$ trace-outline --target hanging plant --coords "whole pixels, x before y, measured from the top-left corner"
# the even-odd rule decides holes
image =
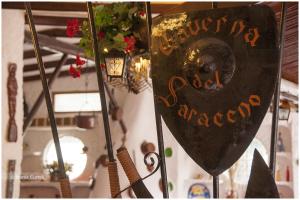
[[[124,52],[128,54],[133,54],[136,52],[140,52],[144,51],[148,47],[141,41],[147,41],[147,39],[143,38],[146,35],[141,31],[142,27],[145,27],[146,17],[143,4],[136,2],[132,3],[128,2],[126,3],[115,3],[103,5],[95,5],[93,8],[98,39],[98,47],[100,52],[105,54],[114,49]],[[84,49],[84,51],[87,57],[93,57],[92,38],[89,27],[89,23],[88,20],[84,20],[80,25],[77,19],[72,19],[67,22],[67,27],[66,32],[67,36],[72,37],[76,35],[80,30],[82,33],[82,37],[80,40],[79,46]]]
[[[59,166],[57,161],[53,161],[52,164],[47,164],[43,166],[43,168],[48,170],[50,177],[50,181],[58,181],[59,179]],[[73,164],[70,164],[65,162],[64,165],[65,171],[68,172],[72,172],[72,170]]]
[[[76,65],[74,68],[73,64],[70,65],[69,70],[70,75],[74,78],[80,77],[82,69],[82,66],[87,62],[83,60],[82,61],[79,55],[77,53],[75,62],[74,64]]]

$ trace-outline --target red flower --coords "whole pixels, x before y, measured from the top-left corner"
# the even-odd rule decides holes
[[[101,63],[103,64],[100,64],[100,68],[103,69],[107,68],[106,67],[105,64]]]
[[[78,53],[76,56],[76,65],[79,66],[83,65],[87,62],[85,61],[80,59],[80,57]]]
[[[143,17],[145,14],[145,12],[144,11],[140,11],[139,14],[139,15]]]
[[[98,31],[98,37],[101,41],[105,36],[105,32],[100,31],[99,33]]]
[[[74,68],[72,64],[71,63],[69,70],[70,75],[74,78],[80,77],[81,73],[80,68],[78,69]]]
[[[67,26],[66,33],[68,37],[73,37],[79,30],[79,23],[78,19],[73,19],[71,20],[67,20]]]
[[[124,42],[128,43],[127,44],[126,48],[125,49],[125,50],[127,53],[133,51],[135,47],[135,43],[136,43],[135,37],[131,36],[129,37],[124,37]]]

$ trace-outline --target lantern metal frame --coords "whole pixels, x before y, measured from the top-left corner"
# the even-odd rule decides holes
[[[279,120],[284,120],[288,121],[291,111],[291,109],[288,101],[285,100],[284,99],[279,107]]]
[[[126,64],[126,56],[127,56],[124,52],[116,50],[117,49],[113,49],[108,52],[108,53],[104,55],[104,61],[106,68],[105,66],[106,70],[106,74],[108,78],[109,76],[110,80],[113,78],[123,78],[124,76],[125,69],[126,67],[125,62]],[[111,67],[109,63],[107,63],[107,59],[115,59],[117,58],[122,58],[123,62],[122,66],[122,70],[121,75],[113,75],[109,74],[109,68]]]

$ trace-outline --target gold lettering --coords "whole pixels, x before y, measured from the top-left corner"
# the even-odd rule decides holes
[[[209,89],[209,85],[210,85],[214,82],[212,80],[208,79],[205,83],[205,88],[208,89]]]
[[[202,83],[200,78],[198,74],[195,74],[194,77],[193,82],[193,86],[198,89],[202,87]]]
[[[234,121],[233,117],[236,112],[237,111],[229,110],[228,110],[227,114],[227,118],[228,122],[233,123],[235,123],[235,119]]]
[[[220,83],[219,74],[217,70],[215,71],[216,85],[216,86],[220,88],[223,88],[223,85]]]
[[[251,28],[247,31],[249,32],[244,35],[244,41],[245,39],[246,43],[251,43],[249,44],[253,47],[257,45],[255,44],[258,39],[260,36],[259,32],[258,34],[258,29],[256,28]],[[251,37],[252,39],[249,38]]]
[[[228,16],[223,16],[223,17],[217,20],[217,24],[216,31],[214,32],[218,33],[216,32],[220,32],[221,26],[222,21],[224,23],[228,22],[227,21],[226,17]]]
[[[223,116],[224,115],[219,112],[217,112],[214,116],[213,120],[215,124],[219,127],[222,127],[223,125],[221,122]]]
[[[250,105],[253,106],[260,106],[261,105],[261,101],[259,96],[257,95],[250,95],[249,100]]]
[[[239,28],[238,32],[233,36],[235,37],[239,35],[241,33],[242,33],[245,28],[245,25],[243,20],[236,20],[233,24],[233,26],[232,26],[230,34],[234,34],[232,33],[236,32],[237,27],[239,24]]]
[[[186,105],[179,105],[180,107],[179,111],[178,109],[178,114],[179,116],[184,118],[185,120],[187,118],[188,110],[188,106]]]
[[[202,126],[209,127],[209,124],[207,123],[209,123],[207,114],[205,113],[200,113],[200,116],[197,121],[198,125]]]
[[[250,105],[246,103],[242,102],[241,102],[238,108],[239,112],[244,119],[246,116],[246,115],[243,110],[242,107],[246,109],[248,114],[248,116],[249,118],[251,114]]]
[[[176,91],[180,90],[181,89],[187,85],[187,82],[182,77],[176,76],[172,76],[174,77],[171,77],[168,84],[168,88],[171,94],[166,97],[160,96],[156,97],[165,104],[166,107],[170,107],[175,105],[177,102],[177,98]],[[177,80],[182,84],[178,87],[176,89],[174,84],[176,80]],[[170,103],[168,100],[168,99],[170,96],[171,95],[173,98],[173,103]]]
[[[199,24],[199,22],[197,18],[195,21],[194,19],[194,23],[196,28],[194,31],[192,28],[192,23],[189,23],[189,30],[192,36],[193,35],[197,35],[200,29]]]
[[[192,116],[193,115],[197,115],[197,111],[196,110],[192,108],[189,115],[188,120],[189,122],[191,120]]]
[[[202,31],[203,29],[206,33],[208,30],[208,26],[212,21],[213,20],[209,17],[206,18],[201,21],[202,25]]]

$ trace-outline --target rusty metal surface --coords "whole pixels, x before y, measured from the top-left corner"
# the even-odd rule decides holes
[[[162,16],[157,18],[153,21],[152,32],[152,76],[155,88],[159,111],[169,129],[177,140],[193,160],[209,173],[215,177],[228,168],[241,156],[255,136],[269,106],[275,86],[276,78],[278,71],[278,56],[276,23],[273,11],[266,6],[245,7],[211,10]]]
[[[264,160],[258,151],[255,148],[253,159],[251,170],[250,178],[249,179],[247,188],[245,198],[279,198],[279,195],[277,187],[274,179],[272,175],[272,172],[264,161]]]

